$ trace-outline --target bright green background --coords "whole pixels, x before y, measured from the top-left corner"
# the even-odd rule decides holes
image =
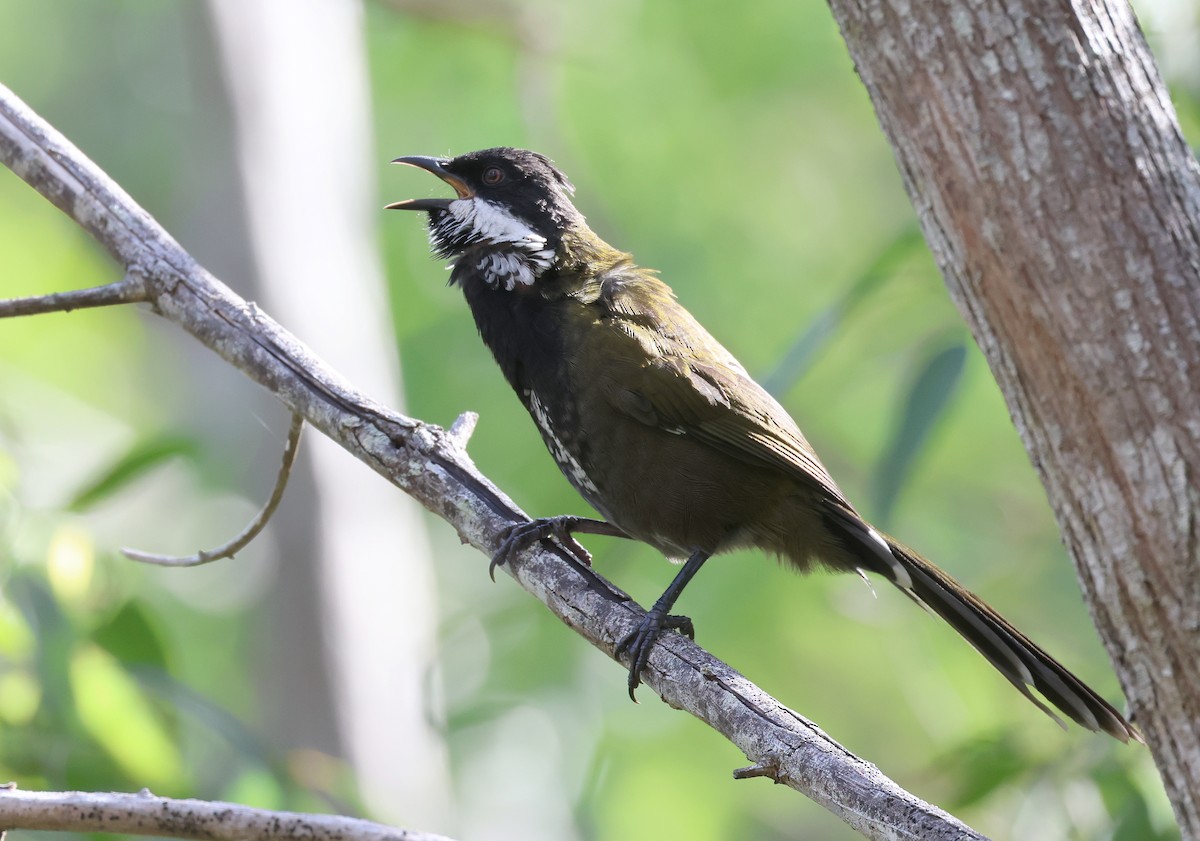
[[[825,5],[771,0],[734,14],[727,2],[618,1],[521,6],[546,48],[530,51],[494,20],[439,23],[374,4],[366,7],[381,201],[435,193],[428,177],[384,165],[398,154],[446,154],[505,143],[536,148],[554,157],[576,183],[578,204],[601,236],[659,270],[698,319],[777,391],[853,500],[890,530],[938,561],[1115,702],[1120,691],[1090,623],[1043,494],[995,387],[919,239],[889,151]],[[195,395],[180,372],[206,365],[211,377],[239,378],[197,353],[184,335],[131,308],[0,322],[0,775],[27,788],[121,790],[236,800],[283,808],[357,810],[351,769],[307,744],[274,739],[258,668],[272,653],[261,604],[282,570],[231,586],[237,571],[143,571],[114,552],[127,542],[153,549],[156,535],[184,531],[197,546],[214,543],[237,526],[265,492],[270,468],[250,469],[236,453],[248,438],[269,451],[276,441],[237,400],[254,389]],[[699,641],[904,785],[994,837],[1151,839],[1176,837],[1148,752],[1078,730],[1061,733],[951,633],[882,586],[877,599],[854,577],[798,577],[748,552],[710,563],[680,604],[697,622]],[[579,838],[844,839],[854,834],[793,791],[729,777],[745,759],[723,739],[642,691],[640,706],[627,703],[622,670],[579,640],[505,579],[487,584],[484,558],[460,550],[446,525],[431,519],[443,605],[439,666],[447,687],[446,733],[462,808],[470,810],[481,746],[527,711],[551,731]],[[203,6],[184,2],[0,0],[0,79],[66,133],[175,234],[226,223],[237,192],[222,192],[232,139]],[[440,424],[471,408],[483,417],[470,449],[479,466],[531,513],[584,512],[479,342],[457,291],[447,289],[416,217],[389,215],[381,228],[409,413]],[[112,281],[118,271],[76,228],[6,170],[0,173],[0,295],[30,294]],[[647,548],[592,539],[597,567],[642,601],[653,600],[674,572]],[[1186,129],[1198,136],[1197,77],[1171,78]],[[202,434],[195,405],[227,400],[218,439]],[[195,255],[239,292],[244,278],[223,274],[235,258],[217,248]],[[147,483],[189,504],[157,511]],[[477,620],[491,645],[481,656]]]

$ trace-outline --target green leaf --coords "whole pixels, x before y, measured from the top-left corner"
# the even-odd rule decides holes
[[[183,758],[169,727],[156,712],[130,674],[110,655],[97,647],[84,644],[72,653],[69,664],[69,677],[76,700],[78,716],[90,735],[130,778],[144,780],[152,787],[173,789],[183,781]]]
[[[960,341],[929,356],[908,390],[907,397],[893,435],[876,468],[873,498],[873,510],[878,521],[886,526],[902,489],[917,458],[927,442],[934,427],[949,408],[961,382],[966,356],[966,346]]]
[[[85,511],[118,492],[154,467],[173,458],[181,456],[190,458],[194,457],[199,448],[193,439],[167,435],[138,442],[105,471],[81,488],[67,506],[67,510],[78,512]]]
[[[91,634],[93,641],[114,656],[125,666],[146,665],[167,669],[167,659],[165,647],[156,626],[152,623],[143,607],[135,602],[128,602],[115,615]]]
[[[230,711],[164,670],[142,665],[133,667],[129,670],[142,690],[148,695],[166,703],[181,715],[188,715],[213,734],[220,737],[232,747],[240,757],[247,758],[274,770],[277,776],[283,775],[281,764],[256,732],[251,730]]]
[[[1121,759],[1109,756],[1090,775],[1099,788],[1101,797],[1112,820],[1111,841],[1175,841],[1180,837],[1169,810],[1161,802],[1155,803],[1148,799],[1142,786],[1138,784],[1138,776],[1129,765],[1131,761],[1127,756]],[[1158,784],[1157,775],[1148,768],[1151,788],[1157,789]],[[1161,814],[1154,815],[1156,805]]]
[[[940,757],[934,765],[938,773],[953,781],[952,808],[959,810],[972,806],[1030,773],[1031,759],[1018,748],[1019,741],[1002,732],[987,736],[971,738],[954,746]]]
[[[882,282],[892,277],[898,263],[924,242],[919,230],[914,226],[906,228],[883,248],[867,268],[839,298],[818,314],[787,351],[775,369],[760,381],[767,391],[777,396],[785,393],[800,380],[836,333],[837,329],[871,294]]]
[[[49,715],[69,719],[75,706],[67,674],[69,660],[75,634],[68,617],[64,614],[44,580],[35,572],[22,570],[8,581],[6,597],[14,604],[33,633],[37,643],[33,661],[37,679],[41,685],[42,703]]]

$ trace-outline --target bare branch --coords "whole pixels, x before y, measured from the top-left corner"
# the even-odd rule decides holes
[[[341,816],[263,810],[225,802],[158,797],[145,790],[139,793],[29,792],[0,787],[0,828],[9,829],[118,833],[211,841],[299,841],[451,841],[444,836],[395,828],[360,819]]]
[[[23,298],[0,300],[0,318],[34,315],[53,312],[68,312],[79,309],[143,302],[149,300],[149,295],[140,278],[134,275],[128,275],[119,281],[102,286]]]
[[[281,501],[297,454],[304,422],[300,415],[293,414],[281,465],[271,495],[263,507],[247,527],[232,540],[212,550],[202,550],[191,556],[171,556],[144,552],[130,548],[122,548],[121,552],[130,559],[138,562],[161,566],[178,567],[196,566],[232,557],[251,542],[265,527]]]
[[[463,540],[492,557],[508,525],[529,519],[509,498],[478,471],[460,444],[468,422],[460,423],[455,434],[389,410],[353,388],[284,329],[211,276],[94,164],[6,89],[0,86],[0,157],[24,179],[92,233],[117,261],[144,277],[157,313],[178,325],[273,394],[304,419],[453,526]],[[672,635],[655,647],[643,680],[671,706],[688,711],[731,740],[754,763],[774,769],[773,778],[808,796],[869,838],[967,841],[984,838],[947,813],[917,798],[726,665],[684,637]],[[514,556],[502,568],[563,621],[608,656],[645,613],[628,596],[552,544],[546,543]]]

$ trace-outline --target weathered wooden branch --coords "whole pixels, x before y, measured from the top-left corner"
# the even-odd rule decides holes
[[[1185,838],[1200,838],[1200,513],[1200,169],[1179,128],[1168,94],[1129,6],[1122,0],[829,0],[896,156],[904,181],[945,280],[985,354],[1052,503],[1077,568],[1090,609],[1165,783]]]
[[[452,841],[444,836],[405,830],[345,816],[274,811],[254,808],[232,803],[158,797],[145,790],[140,793],[31,792],[0,786],[0,834],[10,829],[116,833],[165,837],[198,841],[262,841]]]
[[[477,470],[463,448],[472,423],[467,419],[449,431],[390,411],[357,391],[254,305],[245,302],[208,273],[95,165],[12,94],[0,86],[0,160],[92,234],[143,288],[154,312],[175,323],[276,396],[295,413],[452,525],[463,540],[491,556],[505,527],[527,516]],[[949,815],[905,791],[869,763],[851,754],[803,717],[778,702],[722,662],[683,637],[671,635],[657,646],[643,680],[671,706],[692,713],[736,744],[764,774],[803,793],[871,839],[963,840],[984,838]],[[563,621],[611,658],[615,645],[643,615],[630,598],[560,548],[549,544],[513,558],[503,569]]]

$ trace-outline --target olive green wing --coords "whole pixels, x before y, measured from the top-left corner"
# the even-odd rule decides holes
[[[612,363],[603,385],[613,406],[644,424],[692,437],[752,465],[777,467],[816,487],[828,499],[848,508],[848,502],[786,410],[749,376],[740,363],[722,346],[676,301],[668,286],[649,275],[608,281],[600,298],[603,325],[611,332],[603,340],[616,350],[608,356]]]

